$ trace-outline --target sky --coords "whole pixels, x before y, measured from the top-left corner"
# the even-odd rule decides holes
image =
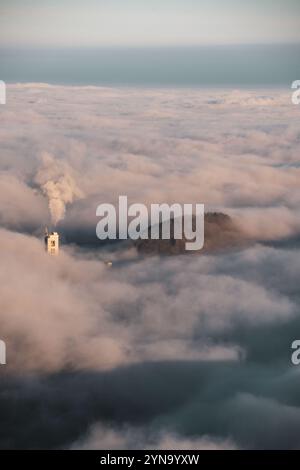
[[[127,46],[215,45],[300,42],[300,1],[294,0],[124,0],[0,0],[0,43],[1,47],[20,46],[25,47],[40,46],[62,47]]]

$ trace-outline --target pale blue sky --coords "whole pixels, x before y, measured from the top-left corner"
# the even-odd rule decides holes
[[[148,46],[173,45],[244,44],[292,42],[300,42],[300,0],[80,0],[0,0],[0,45],[5,47],[10,46],[49,46],[53,47],[78,46]]]

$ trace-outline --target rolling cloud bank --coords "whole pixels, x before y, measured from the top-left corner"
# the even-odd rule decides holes
[[[300,337],[300,250],[300,148],[299,109],[292,105],[289,92],[277,90],[235,91],[72,87],[29,84],[8,86],[8,104],[1,108],[0,147],[0,256],[0,336],[7,344],[7,365],[0,368],[0,448],[176,448],[180,449],[261,448],[300,448],[300,370],[290,364],[291,342]],[[144,256],[132,244],[111,250],[96,238],[96,208],[102,201],[117,205],[119,194],[127,195],[130,203],[204,203],[207,211],[220,211],[229,215],[235,227],[232,246],[200,255]],[[44,251],[42,236],[45,224],[60,231],[63,244],[59,257],[48,257]],[[109,270],[102,261],[110,256],[114,266]]]

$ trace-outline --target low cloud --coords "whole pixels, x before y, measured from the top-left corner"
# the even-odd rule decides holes
[[[124,364],[147,361],[170,360],[241,360],[244,356],[243,346],[233,342],[228,344],[213,338],[234,331],[237,325],[251,326],[266,325],[279,322],[283,324],[296,316],[297,304],[284,293],[256,281],[255,270],[248,279],[241,279],[227,271],[227,258],[225,254],[216,267],[214,257],[200,257],[188,262],[185,256],[173,259],[160,260],[155,258],[126,263],[109,270],[100,258],[90,259],[89,255],[77,255],[75,250],[62,251],[57,259],[50,258],[44,251],[42,242],[34,238],[1,230],[1,252],[2,266],[1,285],[2,335],[11,351],[8,370],[39,370],[58,371],[66,365],[79,370],[86,367],[103,370]],[[245,270],[248,261],[244,258]],[[241,260],[239,270],[243,269]]]
[[[99,425],[95,425],[89,432],[86,438],[73,445],[72,449],[80,450],[123,449],[141,449],[145,450],[149,449],[176,450],[236,450],[237,448],[233,442],[228,439],[223,440],[206,436],[198,438],[184,438],[175,434],[169,433],[158,435],[148,435],[142,428],[125,428],[120,431],[115,430],[111,428]]]
[[[299,131],[295,123],[298,110],[291,106],[289,94],[280,91],[220,92],[205,90],[130,90],[95,87],[71,87],[28,84],[9,86],[10,99],[4,110],[1,128],[0,199],[0,279],[1,337],[7,344],[7,365],[1,369],[0,406],[2,421],[0,440],[1,448],[247,448],[299,448],[299,374],[290,364],[290,346],[300,330],[298,279],[300,275],[299,227]],[[244,238],[252,242],[231,250],[197,256],[143,257],[132,246],[108,252],[114,264],[109,270],[104,263],[108,255],[107,247],[95,241],[96,207],[101,202],[116,203],[120,194],[127,194],[130,202],[205,203],[207,210],[221,211],[231,216]],[[42,237],[44,225],[51,223],[50,211],[62,239],[60,255],[54,258],[45,254]]]

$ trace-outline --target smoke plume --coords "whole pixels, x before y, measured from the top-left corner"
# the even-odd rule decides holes
[[[37,173],[35,181],[41,188],[43,193],[48,199],[48,204],[51,216],[52,223],[55,225],[65,217],[66,205],[71,203],[76,199],[83,197],[83,193],[78,187],[71,173],[71,169],[66,162],[55,159],[50,153],[43,153],[42,158],[43,164]]]

